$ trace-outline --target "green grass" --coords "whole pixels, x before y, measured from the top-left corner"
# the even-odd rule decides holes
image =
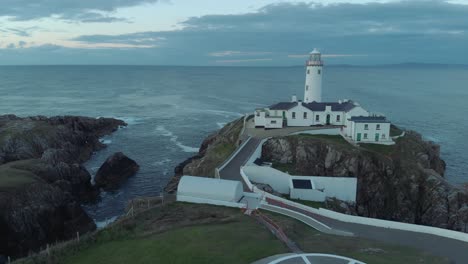
[[[291,174],[292,175],[296,175],[295,163],[285,163],[273,162],[272,165],[272,167],[280,171]]]
[[[233,153],[236,148],[234,144],[225,143],[221,143],[221,144],[216,145],[213,150],[214,154],[215,155],[224,161],[226,159]]]
[[[402,130],[394,125],[391,125],[390,128],[390,135],[391,137],[398,136],[402,134],[403,130]]]
[[[37,180],[37,176],[33,173],[22,166],[27,166],[31,160],[24,160],[26,161],[13,162],[1,165],[0,168],[0,189],[5,189],[17,187],[35,182]]]
[[[450,263],[449,260],[429,254],[429,253],[408,247],[401,246],[379,242],[368,239],[356,237],[347,237],[330,235],[319,232],[298,221],[274,214],[272,218],[281,225],[289,237],[298,244],[299,247],[305,252],[336,254],[352,258],[371,264],[417,263],[436,264]]]
[[[327,142],[346,147],[354,148],[355,147],[348,142],[340,135],[320,135],[302,134],[298,134],[300,135],[295,135],[296,137],[303,138],[309,138],[314,139],[323,140]]]
[[[270,234],[250,218],[246,217],[242,222],[213,225],[206,225],[187,227],[144,238],[118,240],[99,244],[74,256],[65,259],[63,263],[73,264],[90,263],[120,263],[124,264],[129,263],[224,263],[250,263],[254,261],[274,254],[287,252],[284,246]]]
[[[386,155],[388,155],[392,154],[395,150],[395,145],[387,145],[368,143],[363,143],[359,145],[362,148],[370,151],[375,152]]]
[[[63,243],[51,248],[51,256],[36,255],[17,262],[23,264],[69,264],[92,263],[98,264],[117,263],[130,263],[134,264],[157,263],[249,263],[269,256],[288,252],[287,248],[264,227],[250,217],[243,215],[239,209],[206,205],[179,203],[172,203],[160,208],[156,208],[138,213],[134,218],[127,218],[93,234],[83,236],[80,242]]]
[[[317,208],[323,208],[324,206],[324,202],[310,201],[297,199],[285,198],[294,202],[296,202],[310,207]]]

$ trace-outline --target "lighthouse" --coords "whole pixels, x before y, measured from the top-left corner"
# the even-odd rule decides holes
[[[321,54],[316,48],[310,53],[310,57],[306,64],[306,78],[305,85],[304,102],[309,103],[314,101],[317,102],[321,102],[322,98],[322,72],[323,62],[321,59]]]

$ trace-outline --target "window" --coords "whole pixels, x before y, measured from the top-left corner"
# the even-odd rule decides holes
[[[377,124],[376,126],[376,130],[380,130],[380,124]]]
[[[310,74],[310,70],[308,68],[307,73],[308,74]]]
[[[303,118],[306,119],[307,119],[307,112],[304,112],[303,114]]]
[[[318,70],[318,74],[320,75],[321,74],[321,70],[319,68]]]
[[[308,91],[309,86],[307,84],[306,87],[306,91]]]
[[[318,121],[320,121],[320,119],[319,115],[316,115],[316,116],[315,120]]]
[[[382,134],[382,139],[385,139],[385,134]]]
[[[338,122],[340,122],[340,115],[337,115],[336,120]]]
[[[294,112],[292,112],[292,119],[295,119],[296,117],[296,113]]]
[[[364,133],[364,139],[367,139],[368,138],[368,134],[366,133]]]
[[[367,124],[364,125],[364,130],[368,130],[369,129],[369,125]],[[366,134],[365,133],[365,135],[366,135]]]
[[[272,120],[271,123],[272,124],[276,124],[278,122],[276,120]]]
[[[256,115],[258,118],[260,116],[260,112],[257,112]]]

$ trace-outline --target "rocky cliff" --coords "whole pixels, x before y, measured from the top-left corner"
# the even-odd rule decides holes
[[[236,148],[240,143],[239,139],[240,133],[243,127],[243,117],[227,124],[221,129],[210,135],[202,142],[198,154],[189,158],[178,165],[174,171],[175,175],[168,184],[165,189],[165,191],[172,192],[176,190],[181,176],[186,175],[209,177],[214,177],[215,168],[222,164]]]
[[[276,168],[298,175],[334,176],[357,177],[358,181],[357,200],[356,204],[349,204],[339,201],[328,200],[327,206],[335,210],[363,216],[434,226],[457,230],[464,230],[468,220],[468,195],[467,191],[448,183],[443,177],[445,169],[445,163],[440,157],[440,147],[432,142],[425,142],[417,132],[407,132],[405,136],[398,139],[395,146],[387,146],[366,144],[356,147],[348,143],[338,136],[321,136],[303,135],[273,138],[267,141],[263,146],[262,153],[263,158],[274,163]]]
[[[101,149],[106,146],[99,142],[99,138],[114,131],[120,126],[125,126],[124,122],[115,119],[103,118],[96,119],[92,118],[67,116],[49,118],[40,116],[36,117],[22,118],[12,115],[0,116],[0,255],[22,256],[49,243],[67,239],[76,235],[76,231],[82,233],[95,229],[95,225],[81,207],[80,203],[96,200],[99,191],[90,182],[91,176],[81,163],[89,159],[94,151]]]

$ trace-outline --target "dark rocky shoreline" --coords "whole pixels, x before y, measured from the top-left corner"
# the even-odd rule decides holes
[[[23,118],[12,115],[0,116],[0,255],[16,257],[24,256],[39,249],[49,243],[66,240],[76,236],[77,231],[81,234],[94,230],[96,227],[93,221],[81,207],[82,203],[95,202],[99,194],[99,189],[91,184],[91,176],[82,163],[88,160],[94,152],[106,147],[99,140],[102,136],[107,135],[126,125],[123,121],[110,118],[95,118],[72,116],[47,117],[41,116]]]

